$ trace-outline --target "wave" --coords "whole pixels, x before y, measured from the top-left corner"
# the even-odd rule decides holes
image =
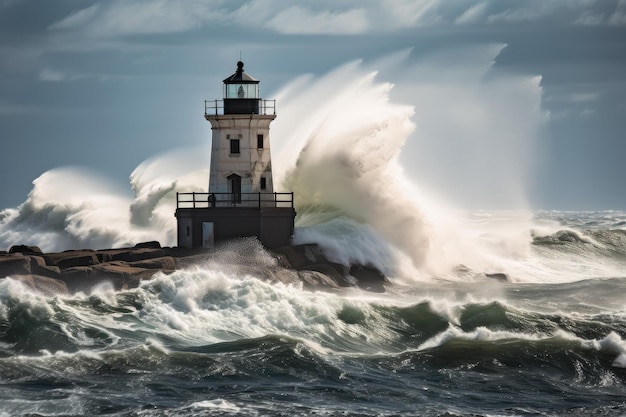
[[[527,220],[502,234],[499,230],[476,231],[463,213],[451,209],[434,196],[427,176],[419,180],[410,179],[405,168],[416,164],[401,160],[406,147],[425,162],[418,144],[432,150],[432,146],[467,149],[475,138],[497,139],[498,146],[490,146],[498,155],[498,164],[511,159],[506,149],[530,146],[533,128],[520,129],[520,136],[503,137],[493,124],[497,119],[523,120],[522,126],[531,127],[541,123],[537,104],[542,94],[536,78],[506,74],[492,65],[504,46],[474,46],[475,55],[468,56],[461,83],[448,70],[446,54],[415,60],[407,50],[384,57],[374,63],[351,62],[319,77],[310,75],[293,81],[277,93],[283,110],[272,126],[273,164],[278,188],[296,192],[296,242],[319,243],[329,257],[343,263],[365,260],[402,282],[417,282],[443,276],[453,277],[460,264],[478,273],[488,270],[503,271],[511,260],[528,255],[530,244]],[[38,245],[45,251],[58,251],[83,247],[98,248],[127,246],[141,241],[158,240],[165,246],[175,245],[175,191],[206,191],[209,149],[181,149],[143,162],[130,176],[130,192],[110,185],[101,176],[84,169],[54,169],[37,178],[27,200],[17,208],[4,210],[0,216],[0,243],[7,247],[17,244]],[[455,98],[461,90],[473,97],[471,107],[481,113],[474,119],[458,118],[460,101],[452,109],[440,102],[438,121],[447,116],[446,126],[455,128],[439,137],[429,114],[435,86],[440,89],[441,97]],[[507,178],[506,186],[496,185],[502,190],[518,189],[514,179],[523,177],[522,151],[515,153],[515,162],[496,179]],[[521,102],[530,108],[523,112],[516,106],[492,105],[502,93],[501,82],[510,84]],[[454,161],[454,173],[463,166],[469,174],[486,166]],[[401,88],[379,79],[383,78],[401,81]],[[481,160],[487,156],[475,151],[475,157]],[[413,72],[422,74],[417,85]],[[468,132],[467,138],[454,132]]]
[[[566,230],[561,230],[549,236],[537,236],[533,239],[533,243],[537,245],[548,245],[555,244],[559,245],[584,246],[588,248],[592,247],[598,249],[602,249],[617,255],[622,255],[626,254],[626,230],[618,229],[590,230],[581,231],[568,229]]]
[[[626,317],[623,310],[626,215],[619,212],[582,212],[479,211],[467,214],[434,197],[433,186],[452,182],[451,189],[482,203],[484,196],[505,194],[518,203],[533,133],[540,124],[541,89],[537,77],[510,76],[494,69],[493,62],[503,46],[475,48],[460,70],[450,68],[445,57],[427,57],[414,64],[407,51],[382,60],[381,72],[355,61],[320,77],[308,76],[294,81],[278,94],[284,110],[272,128],[275,175],[280,187],[296,192],[296,243],[317,243],[334,262],[371,264],[382,270],[394,283],[385,294],[367,293],[355,288],[328,293],[304,291],[299,281],[274,279],[284,272],[258,244],[232,243],[191,268],[155,276],[134,289],[116,292],[106,282],[88,293],[44,296],[11,279],[0,279],[0,380],[9,400],[0,403],[0,414],[95,415],[313,414],[321,410],[330,415],[388,415],[495,414],[590,414],[625,410],[621,397],[626,378]],[[167,246],[175,244],[175,191],[206,191],[208,150],[181,150],[145,161],[130,175],[130,193],[85,169],[61,168],[42,174],[23,205],[0,212],[0,243],[38,245],[45,251],[123,246],[154,239]],[[378,79],[383,75],[402,80],[401,89]],[[493,272],[507,278],[506,283],[487,278]],[[422,179],[409,181],[416,164]],[[403,149],[419,144],[403,159]],[[458,398],[458,409],[449,403]]]
[[[565,280],[571,281],[593,277],[624,277],[624,263],[626,259],[626,231],[619,229],[603,229],[598,227],[594,229],[576,229],[570,228],[558,230],[554,233],[542,234],[534,232],[533,245],[536,258],[546,267],[546,272],[554,278],[561,277]]]
[[[34,381],[43,389],[51,388],[59,400],[54,404],[15,392],[14,400],[0,404],[0,411],[15,414],[38,411],[45,414],[89,414],[133,409],[134,404],[160,404],[165,415],[200,415],[210,409],[236,408],[243,412],[277,412],[276,403],[259,404],[245,392],[284,392],[304,410],[317,408],[305,399],[319,396],[333,404],[352,404],[356,395],[367,395],[367,408],[401,410],[406,398],[447,390],[482,399],[477,404],[467,398],[462,409],[501,409],[507,397],[500,397],[490,406],[488,392],[526,392],[524,384],[541,384],[541,398],[527,398],[525,406],[544,410],[546,398],[576,398],[578,389],[598,393],[598,404],[606,406],[611,392],[621,390],[626,380],[626,318],[622,310],[626,279],[590,280],[569,284],[504,284],[487,281],[480,283],[433,283],[390,294],[373,294],[354,289],[336,293],[308,292],[298,285],[270,284],[257,279],[253,268],[226,268],[227,261],[208,260],[195,267],[168,275],[159,274],[136,289],[117,292],[105,284],[88,294],[58,296],[33,293],[19,282],[7,278],[0,283],[0,373],[2,381],[16,387]],[[135,386],[130,404],[116,403],[113,398],[122,398],[124,388]],[[424,398],[428,405],[440,410],[451,405]],[[224,253],[233,263],[239,260],[235,254]]]
[[[271,284],[258,280],[253,269],[223,267],[224,263],[213,260],[195,268],[179,271],[169,275],[158,274],[155,279],[142,283],[140,288],[117,293],[105,285],[90,294],[51,297],[31,292],[20,283],[9,279],[0,282],[0,295],[3,307],[0,311],[0,342],[6,355],[36,353],[42,350],[74,352],[83,349],[97,350],[132,344],[155,338],[178,348],[261,338],[270,335],[300,340],[321,354],[332,352],[394,352],[443,344],[434,338],[469,336],[480,339],[482,329],[499,339],[507,338],[546,337],[564,332],[586,340],[601,338],[612,332],[626,332],[625,317],[604,310],[612,306],[619,312],[620,294],[625,284],[624,279],[586,281],[571,285],[504,287],[495,283],[484,288],[499,293],[511,301],[468,302],[467,295],[481,293],[450,284],[448,291],[403,305],[413,294],[368,296],[357,290],[337,293],[306,292],[299,285]],[[544,300],[559,300],[562,309],[553,311],[545,310]],[[431,293],[442,284],[421,288]],[[464,296],[456,301],[453,295],[456,291]],[[590,284],[596,294],[586,294]],[[366,338],[369,344],[363,345],[362,338]]]

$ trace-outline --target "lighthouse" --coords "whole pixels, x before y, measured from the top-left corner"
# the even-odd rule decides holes
[[[223,81],[223,111],[219,112],[221,103],[219,101],[205,102],[205,119],[212,124],[212,143],[209,188],[209,193],[224,199],[230,199],[233,204],[252,206],[254,201],[242,201],[242,193],[273,193],[269,132],[271,123],[275,118],[275,101],[261,100],[259,92],[259,81],[245,72],[243,62],[238,61],[236,72]]]
[[[270,124],[276,117],[276,100],[265,100],[260,97],[260,82],[245,71],[243,62],[238,61],[235,73],[223,80],[223,98],[204,102],[204,118],[212,124],[210,170],[207,193],[177,191],[177,206],[175,215],[177,219],[178,246],[192,248],[199,247],[212,248],[220,242],[243,237],[255,237],[265,246],[270,248],[288,245],[291,241],[294,228],[295,211],[293,203],[293,193],[287,192],[278,193],[274,191],[270,145]]]

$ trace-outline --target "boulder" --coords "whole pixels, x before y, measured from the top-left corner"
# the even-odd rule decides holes
[[[101,264],[94,266],[92,273],[102,281],[108,281],[112,283],[115,289],[119,290],[124,289],[137,287],[140,281],[144,279],[150,279],[158,270],[134,267],[123,261],[115,261],[107,263]]]
[[[340,288],[334,280],[330,277],[318,271],[300,270],[298,272],[298,276],[303,284],[303,288],[309,290],[319,290],[336,289]]]
[[[163,249],[145,248],[136,249],[132,248],[125,248],[121,249],[115,249],[103,251],[99,251],[98,254],[102,259],[108,259],[104,262],[118,261],[133,262],[165,256],[165,252]]]
[[[166,271],[174,271],[176,268],[176,263],[173,257],[169,256],[164,256],[166,257],[161,257],[149,259],[133,262],[129,262],[130,266],[138,268],[151,269],[156,269]]]
[[[288,246],[277,248],[272,251],[275,255],[282,266],[287,268],[302,269],[309,265],[328,262],[327,258],[326,258],[318,245],[314,244],[301,244],[303,245]]]
[[[96,252],[96,255],[99,261],[99,263],[104,263],[113,261],[112,251],[110,250],[101,250]]]
[[[38,285],[43,288],[57,288],[51,284],[58,280],[62,283],[60,291],[89,291],[99,284],[109,282],[118,290],[137,287],[142,280],[151,279],[156,272],[170,273],[176,270],[215,262],[234,275],[241,276],[250,275],[271,283],[302,284],[305,289],[317,290],[324,289],[335,289],[357,285],[365,290],[383,292],[388,281],[380,271],[370,266],[354,265],[349,267],[329,261],[316,243],[283,247],[269,252],[276,258],[276,263],[266,257],[256,258],[257,253],[250,255],[248,248],[235,247],[231,250],[208,251],[203,249],[161,248],[158,241],[139,243],[133,248],[110,249],[95,251],[88,249],[68,251],[59,253],[41,254],[36,247],[14,246],[11,254],[0,254],[0,278],[11,275],[47,278],[53,280],[38,284],[40,278],[19,278],[32,286]],[[502,280],[501,274],[485,274],[492,278]],[[259,248],[264,253],[265,249]]]
[[[61,281],[65,282],[70,292],[78,292],[80,291],[87,292],[96,285],[102,281],[93,275],[93,267],[89,266],[78,266],[68,268],[61,271]]]
[[[505,282],[509,281],[508,276],[504,273],[484,273],[485,277],[496,280],[496,281]]]
[[[26,257],[20,254],[13,255],[6,255],[0,256],[0,278],[6,277],[12,275],[27,275],[31,274],[31,261],[29,257]]]
[[[351,285],[347,278],[348,272],[348,268],[338,264],[325,263],[323,264],[317,264],[309,265],[305,268],[300,270],[313,271],[319,272],[325,275],[333,281],[337,286],[342,287],[347,287]],[[345,273],[342,271],[345,270]]]
[[[41,256],[29,256],[30,260],[31,273],[37,275],[43,276],[56,279],[60,279],[60,268],[57,266],[47,266],[45,259]]]
[[[37,246],[18,245],[14,245],[9,249],[9,253],[21,253],[25,255],[39,255],[43,253],[39,247]]]
[[[210,256],[206,254],[200,254],[196,255],[185,256],[179,258],[175,258],[176,266],[177,269],[183,269],[188,268],[195,265],[201,265],[206,263],[210,258]]]
[[[57,279],[31,274],[25,275],[15,275],[10,278],[21,282],[25,286],[31,290],[40,292],[46,295],[67,294],[68,292],[68,288],[64,282]]]
[[[384,292],[385,290],[384,285],[389,283],[386,277],[377,269],[371,266],[353,265],[350,269],[350,275],[355,278],[359,287],[365,290],[375,292]]]
[[[143,242],[139,243],[134,246],[136,248],[143,248],[160,249],[161,247],[160,243],[157,241],[151,241],[147,242]]]
[[[82,266],[91,266],[100,263],[100,262],[94,251],[86,249],[84,250],[66,251],[66,252],[46,254],[42,255],[45,260],[47,265],[52,266],[57,266],[62,270],[73,267]]]
[[[120,290],[137,287],[141,280],[149,279],[160,270],[134,267],[123,261],[112,261],[114,262],[103,263],[92,266],[81,266],[68,268],[61,271],[61,280],[66,283],[70,291],[75,292],[81,291],[85,292],[89,291],[99,284],[106,282],[111,283],[116,290]]]
[[[281,283],[287,285],[295,285],[300,283],[301,281],[298,271],[291,269],[277,268],[271,271],[271,278],[270,283]]]

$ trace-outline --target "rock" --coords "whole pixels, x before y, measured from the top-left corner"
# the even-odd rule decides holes
[[[95,251],[89,250],[78,250],[74,251],[69,251],[58,253],[46,254],[42,255],[45,260],[47,265],[52,266],[57,266],[62,270],[72,267],[83,266],[91,266],[100,263]]]
[[[299,284],[301,281],[298,271],[291,269],[280,268],[276,268],[276,269],[272,271],[272,277],[270,281],[272,283],[281,283],[287,285],[292,285]]]
[[[342,287],[346,287],[350,286],[350,284],[346,277],[347,277],[348,273],[348,268],[338,264],[326,263],[316,264],[310,265],[305,268],[301,270],[312,271],[320,272],[330,278],[337,286]],[[346,271],[344,272],[340,272],[340,268]]]
[[[183,269],[191,267],[191,266],[204,264],[210,260],[210,256],[206,254],[201,254],[197,255],[193,255],[176,258],[176,269]]]
[[[304,289],[310,290],[331,289],[336,289],[340,288],[334,280],[330,277],[318,271],[301,270],[298,271],[298,275],[303,284]]]
[[[45,259],[41,256],[30,256],[31,273],[37,275],[43,276],[56,279],[60,279],[60,268],[57,266],[47,266]]]
[[[107,263],[101,264],[94,266],[93,273],[102,281],[107,281],[111,282],[116,290],[131,288],[137,287],[139,282],[143,279],[149,279],[158,271],[144,268],[139,268],[131,266],[127,263],[122,261],[115,261]]]
[[[501,282],[505,282],[509,281],[508,276],[504,273],[485,273],[484,275],[488,278],[496,280]]]
[[[304,269],[307,265],[311,265],[321,263],[327,263],[328,261],[317,244],[304,244],[302,245],[288,246],[277,248],[272,251],[277,257],[282,266],[295,269]]]
[[[149,259],[133,262],[129,262],[130,266],[138,268],[151,269],[155,269],[173,272],[176,268],[176,263],[173,257],[169,256],[164,256],[166,257],[161,257]]]
[[[29,257],[26,257],[20,254],[16,254],[12,255],[6,255],[0,256],[0,277],[6,277],[12,275],[27,275],[31,274],[31,261]]]
[[[335,289],[356,285],[370,291],[384,291],[384,287],[388,282],[382,273],[373,267],[356,265],[349,267],[329,261],[319,247],[313,243],[279,248],[270,252],[275,257],[276,262],[266,256],[267,250],[259,246],[251,254],[248,246],[236,245],[232,248],[209,251],[203,249],[161,248],[158,241],[139,243],[133,248],[110,249],[95,251],[86,249],[47,254],[37,254],[36,247],[14,246],[11,254],[0,254],[0,277],[9,275],[38,276],[62,282],[65,289],[72,292],[83,291],[87,292],[103,282],[110,282],[117,291],[137,287],[142,280],[151,279],[156,272],[171,273],[178,269],[202,265],[207,266],[215,262],[231,275],[241,277],[249,275],[270,283],[301,284],[306,290]]]
[[[161,247],[160,243],[157,241],[151,241],[147,242],[143,242],[139,243],[134,246],[136,248],[143,248],[160,249]]]
[[[112,250],[102,250],[96,252],[96,255],[99,261],[99,263],[104,263],[113,261],[113,257],[111,251]]]
[[[21,253],[25,255],[39,255],[43,253],[39,247],[38,246],[16,245],[14,246],[13,246],[9,249],[9,253]]]
[[[136,288],[141,280],[150,279],[160,269],[150,269],[134,267],[123,261],[114,261],[107,263],[103,263],[92,266],[84,266],[72,267],[61,271],[61,280],[66,283],[70,291],[75,292],[81,291],[87,292],[97,285],[106,282],[111,283],[116,290],[120,290],[132,288]]]
[[[40,292],[46,295],[67,294],[68,292],[68,288],[66,284],[60,280],[38,275],[29,274],[27,275],[15,275],[10,278],[19,281],[29,289]]]
[[[93,267],[87,266],[79,266],[77,267],[71,267],[61,271],[61,281],[65,282],[70,292],[78,292],[80,291],[87,292],[102,281],[93,275]]]
[[[12,275],[30,275],[30,274],[43,276],[56,279],[60,278],[60,269],[55,266],[48,266],[42,256],[24,256],[19,252],[15,252],[14,254],[7,256],[0,256],[0,278]]]
[[[165,251],[161,249],[143,248],[139,249],[127,248],[122,249],[115,249],[103,251],[99,251],[97,254],[103,258],[108,257],[108,262],[113,261],[118,261],[133,262],[165,256]]]
[[[356,279],[359,287],[365,290],[375,292],[384,292],[385,290],[384,285],[389,283],[385,276],[377,269],[371,266],[353,265],[350,269],[350,275]]]

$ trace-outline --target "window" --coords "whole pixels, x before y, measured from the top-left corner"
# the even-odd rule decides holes
[[[263,134],[258,134],[257,137],[257,148],[260,149],[264,148],[264,139]]]
[[[231,139],[230,142],[230,154],[240,154],[240,143],[239,139]]]
[[[260,189],[263,190],[267,189],[266,179],[265,177],[261,177],[260,180]]]

